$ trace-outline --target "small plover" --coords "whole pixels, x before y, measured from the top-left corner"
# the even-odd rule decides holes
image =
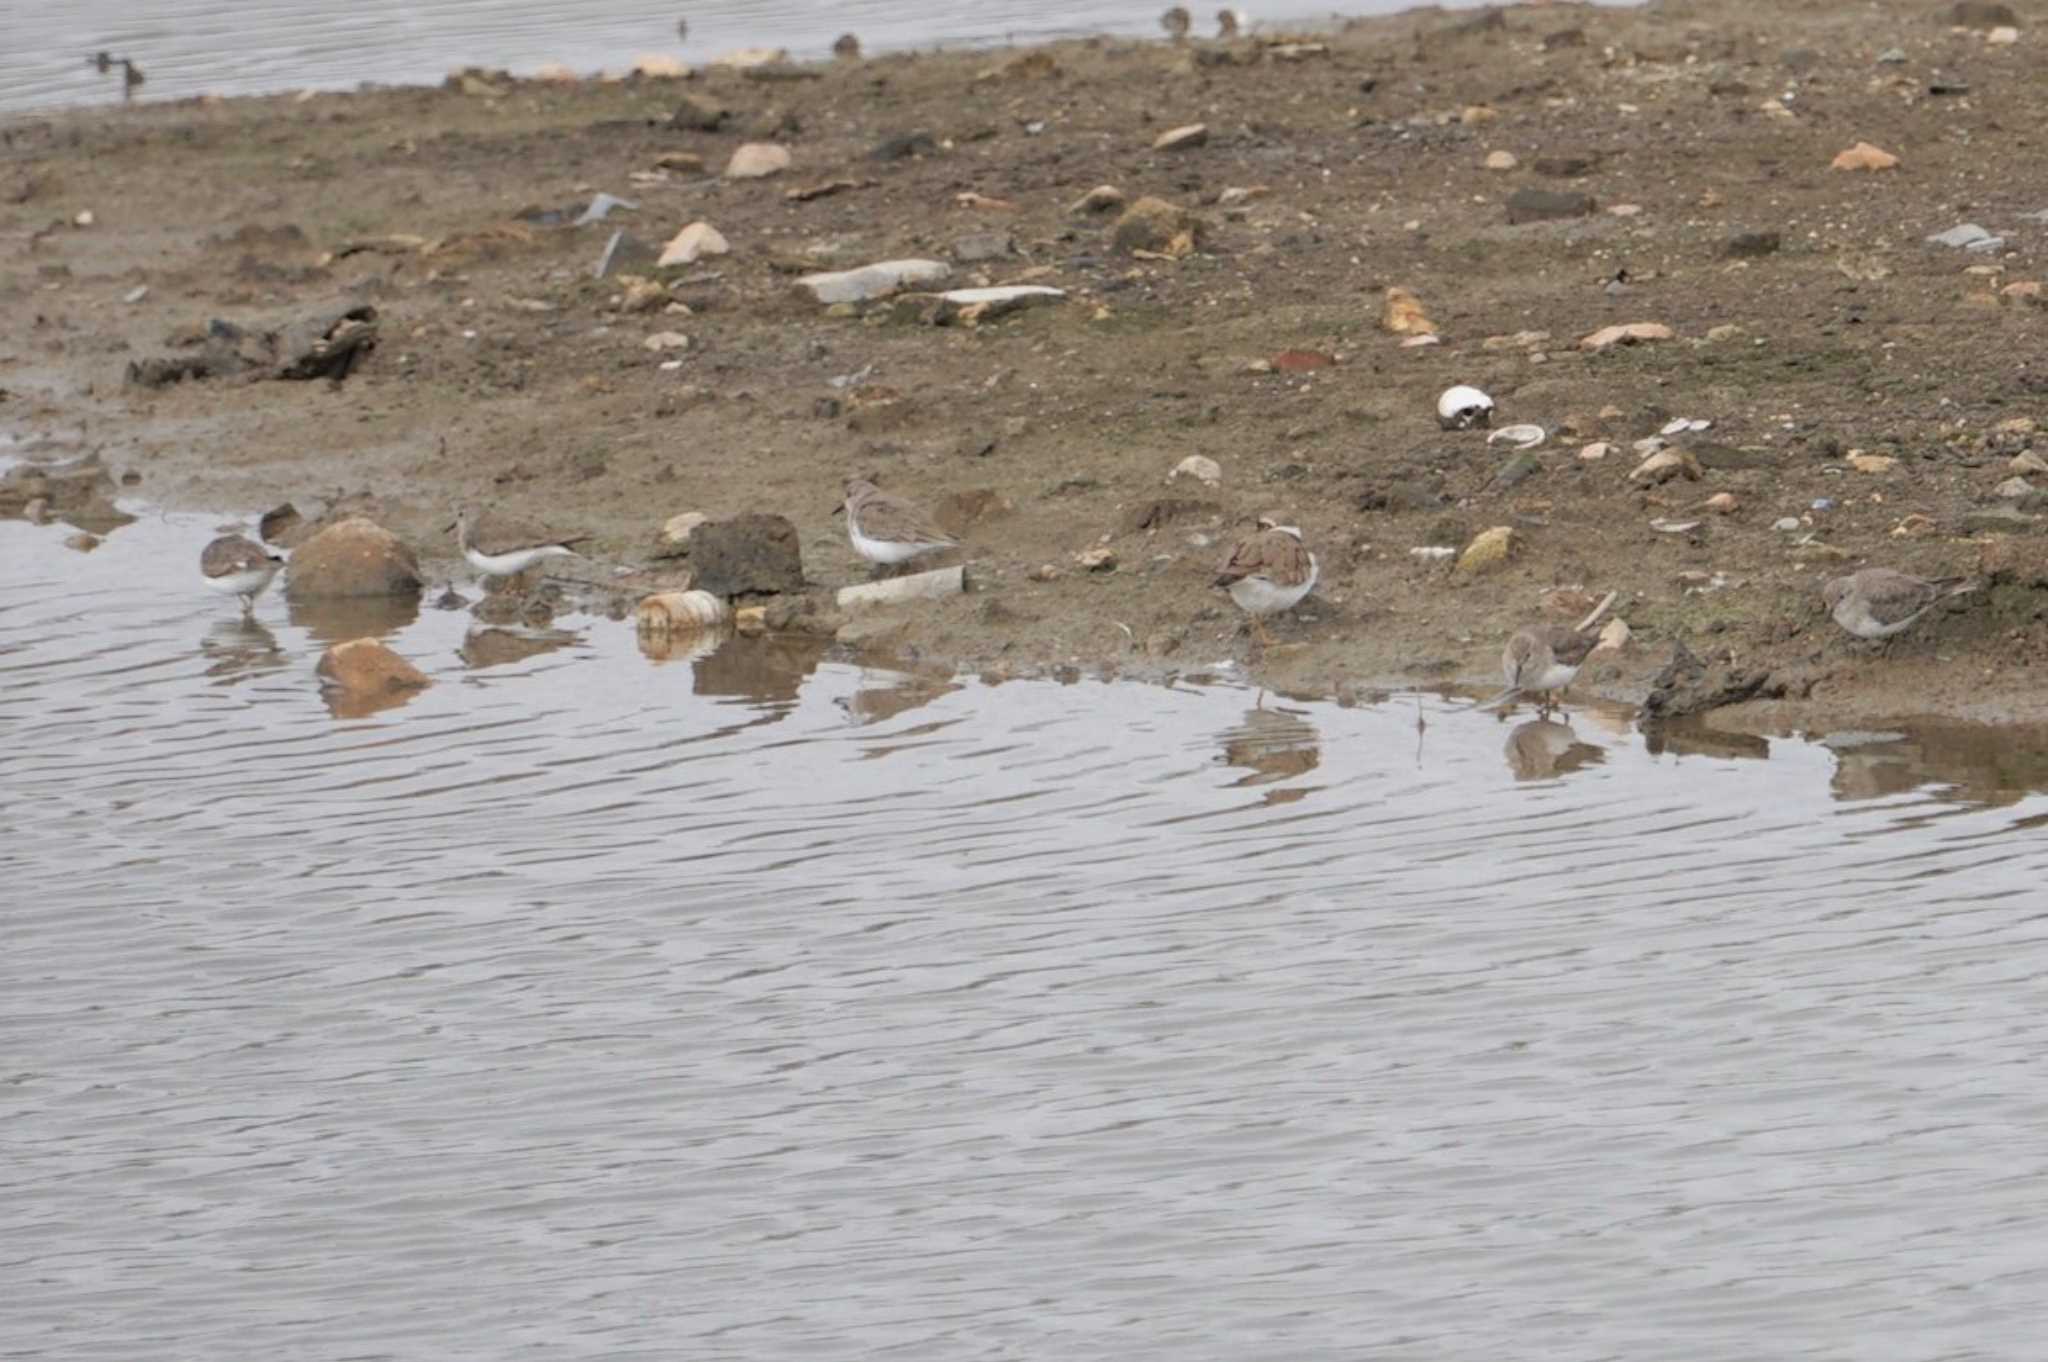
[[[1272,642],[1264,626],[1264,617],[1291,609],[1307,596],[1317,582],[1319,569],[1315,556],[1306,547],[1300,528],[1280,525],[1261,516],[1256,532],[1237,543],[1215,578],[1214,585],[1227,588],[1234,602],[1248,615],[1261,644]]]
[[[1555,693],[1567,689],[1600,639],[1594,627],[1616,598],[1617,593],[1611,591],[1578,625],[1532,624],[1516,630],[1503,651],[1502,664],[1506,689],[1486,705],[1490,708],[1529,692],[1540,695],[1539,712],[1546,712],[1555,705]]]
[[[241,535],[224,535],[214,539],[201,551],[200,568],[205,586],[221,594],[240,596],[245,614],[253,614],[255,600],[269,585],[287,559],[264,545]]]
[[[1166,10],[1160,17],[1160,25],[1173,41],[1179,41],[1185,38],[1191,27],[1191,15],[1185,7],[1177,5]]]
[[[1241,10],[1226,7],[1218,11],[1216,18],[1219,39],[1227,40],[1237,38],[1249,25],[1250,21]]]
[[[1866,640],[1883,640],[1902,632],[1941,600],[1976,589],[1973,584],[1960,577],[1924,579],[1887,568],[1867,568],[1850,575],[1826,581],[1822,590],[1823,601],[1836,623],[1853,636]]]
[[[883,566],[899,566],[923,555],[957,547],[960,541],[940,528],[922,508],[912,502],[880,491],[870,478],[850,478],[845,486],[845,499],[839,510],[845,514],[849,541],[857,554],[871,563]]]
[[[579,556],[572,546],[585,541],[589,536],[560,536],[493,517],[486,518],[477,508],[461,507],[455,522],[446,528],[455,533],[464,558],[478,571],[488,577],[514,576],[547,557]]]

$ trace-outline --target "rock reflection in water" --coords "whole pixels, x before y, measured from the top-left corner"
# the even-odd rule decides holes
[[[1321,766],[1322,755],[1319,732],[1302,711],[1260,705],[1246,711],[1242,723],[1222,733],[1223,763],[1250,773],[1231,783],[1231,789],[1273,785],[1305,775]],[[1305,797],[1314,787],[1264,789],[1261,802],[1269,806],[1295,802]]]
[[[1956,723],[1915,724],[1906,732],[1837,733],[1823,741],[1834,753],[1836,764],[1830,787],[1838,799],[1851,801],[1880,798],[1940,786],[1953,798],[1987,806],[2012,805],[2032,793],[2048,789],[2048,730]]]
[[[230,685],[247,678],[265,675],[285,669],[290,663],[276,636],[255,618],[238,615],[213,622],[201,640],[200,653],[208,662],[205,674],[217,684]]]
[[[535,630],[500,627],[471,628],[457,653],[467,667],[477,670],[519,662],[560,649],[579,640],[580,634],[561,630]]]
[[[1695,719],[1672,723],[1645,723],[1642,730],[1645,748],[1652,755],[1694,756],[1732,760],[1743,759],[1766,760],[1770,757],[1770,740],[1757,735],[1721,732],[1704,726]]]
[[[306,630],[314,642],[326,645],[366,637],[386,638],[412,625],[419,618],[420,604],[417,593],[395,596],[327,598],[308,600],[288,600],[288,617],[291,624]]]
[[[693,693],[708,697],[727,697],[752,703],[794,704],[804,683],[815,673],[829,645],[823,640],[791,636],[752,638],[729,637],[727,644],[697,657],[693,669]]]
[[[1532,719],[1511,730],[1503,752],[1516,780],[1525,781],[1552,779],[1582,769],[1604,763],[1606,756],[1604,748],[1582,741],[1568,724],[1550,719]]]
[[[729,630],[721,625],[702,629],[675,631],[641,630],[637,632],[637,644],[644,657],[657,664],[688,663],[710,656],[731,636]]]

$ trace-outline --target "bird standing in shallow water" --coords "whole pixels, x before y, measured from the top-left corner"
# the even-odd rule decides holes
[[[1291,609],[1309,594],[1318,579],[1318,564],[1297,527],[1279,525],[1262,516],[1256,532],[1236,544],[1217,575],[1213,585],[1227,588],[1233,600],[1251,619],[1252,626],[1262,646],[1272,642],[1263,622],[1265,617]]]
[[[1503,673],[1507,688],[1484,707],[1502,704],[1528,692],[1540,695],[1539,712],[1546,712],[1555,705],[1555,693],[1568,689],[1591,652],[1598,646],[1599,636],[1593,628],[1615,600],[1617,593],[1611,591],[1579,625],[1531,624],[1515,631],[1503,652]]]
[[[960,542],[937,525],[923,508],[903,498],[882,492],[870,478],[850,478],[845,486],[845,499],[839,510],[845,514],[849,540],[857,555],[878,566],[895,567],[921,556],[957,546]]]
[[[589,536],[558,536],[493,516],[486,519],[477,508],[463,507],[447,530],[454,532],[463,556],[477,571],[488,577],[512,577],[548,557],[579,556],[572,546],[585,541]]]
[[[200,565],[203,582],[212,591],[240,596],[245,615],[253,615],[255,600],[270,584],[287,559],[263,545],[242,535],[223,535],[209,542],[202,551]]]
[[[1941,600],[1976,589],[1962,577],[1925,579],[1887,568],[1869,568],[1825,582],[1822,591],[1823,601],[1836,623],[1851,635],[1864,640],[1884,640],[1902,632]]]

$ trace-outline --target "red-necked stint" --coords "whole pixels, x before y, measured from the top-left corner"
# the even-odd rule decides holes
[[[455,522],[446,528],[455,533],[464,558],[479,572],[488,577],[513,576],[549,557],[579,556],[572,546],[585,541],[588,536],[561,536],[484,514],[475,508],[460,508]]]
[[[959,546],[959,541],[939,527],[923,508],[905,499],[882,492],[870,478],[849,478],[841,510],[845,514],[849,540],[856,553],[871,564],[892,567],[911,562],[914,558]]]
[[[240,596],[245,614],[252,614],[256,599],[269,585],[287,559],[264,545],[241,535],[224,535],[213,540],[201,551],[200,568],[205,586],[221,594]]]
[[[1616,599],[1617,593],[1611,591],[1578,625],[1530,624],[1515,631],[1503,651],[1502,662],[1506,690],[1485,705],[1490,708],[1529,693],[1540,695],[1539,710],[1547,712],[1555,704],[1555,693],[1568,689],[1591,652],[1598,646],[1599,636],[1594,627]]]
[[[1268,518],[1260,518],[1257,531],[1236,544],[1215,579],[1214,585],[1227,588],[1234,602],[1249,616],[1261,644],[1271,643],[1263,618],[1291,609],[1309,594],[1318,579],[1319,566],[1297,527],[1278,525]]]
[[[1975,589],[1975,585],[1960,577],[1925,579],[1887,568],[1869,568],[1825,582],[1821,598],[1837,624],[1851,635],[1864,640],[1883,640],[1904,631],[1939,601]]]

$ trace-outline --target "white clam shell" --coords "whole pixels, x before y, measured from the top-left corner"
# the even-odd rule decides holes
[[[1437,412],[1441,424],[1446,428],[1466,428],[1476,424],[1484,424],[1489,420],[1495,404],[1485,392],[1468,385],[1456,385],[1445,390],[1438,399]]]
[[[1543,428],[1534,424],[1523,423],[1500,428],[1491,432],[1486,440],[1489,445],[1503,441],[1513,443],[1518,449],[1529,449],[1543,443],[1547,436]]]
[[[1214,460],[1204,455],[1189,455],[1178,463],[1169,475],[1169,481],[1185,477],[1193,479],[1209,487],[1220,486],[1222,474],[1219,464]]]

